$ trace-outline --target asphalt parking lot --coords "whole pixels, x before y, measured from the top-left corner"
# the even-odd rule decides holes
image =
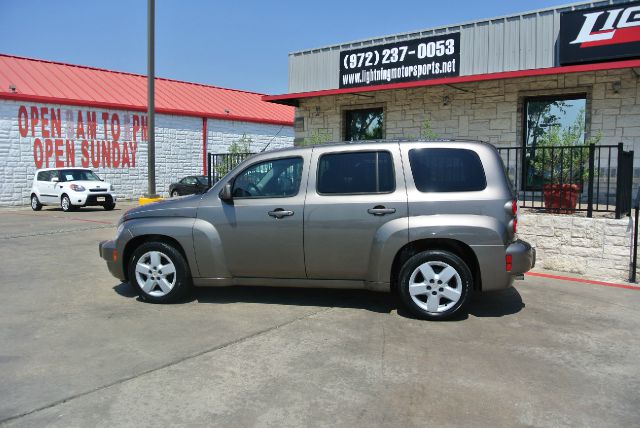
[[[640,291],[530,277],[505,292],[474,297],[467,316],[449,322],[426,322],[408,318],[389,295],[355,291],[242,288],[197,289],[189,302],[162,306],[139,302],[129,287],[110,276],[98,255],[97,242],[111,237],[126,204],[121,204],[111,213],[99,209],[68,213],[45,207],[40,213],[21,208],[0,210],[0,382],[0,424],[11,426],[162,426],[166,425],[247,426],[636,426],[640,425]]]

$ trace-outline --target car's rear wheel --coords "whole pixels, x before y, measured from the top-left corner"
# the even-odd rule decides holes
[[[169,244],[162,242],[149,242],[141,245],[134,251],[129,262],[128,271],[129,282],[136,289],[143,300],[154,303],[166,303],[175,302],[185,295],[191,286],[191,279],[187,262],[179,251]]]
[[[177,197],[179,196],[179,192],[177,190],[173,190],[171,193],[171,197]]]
[[[459,257],[451,252],[431,250],[419,253],[408,259],[404,264],[400,272],[398,279],[400,297],[405,307],[416,316],[423,319],[446,319],[462,311],[472,291],[473,283],[473,277],[466,263]]]
[[[42,205],[39,201],[36,195],[35,194],[31,196],[31,206],[32,210],[37,211],[41,210],[42,209]]]
[[[75,207],[71,204],[70,198],[66,195],[63,195],[61,199],[61,203],[60,204],[63,211],[66,212],[73,211]]]

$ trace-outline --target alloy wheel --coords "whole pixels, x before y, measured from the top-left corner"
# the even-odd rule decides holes
[[[158,251],[149,251],[141,256],[136,263],[135,274],[137,283],[144,292],[152,296],[158,297],[162,297],[168,294],[172,290],[176,283],[176,267],[169,257],[163,253]]]
[[[409,279],[409,291],[411,298],[415,304],[425,311],[432,313],[439,313],[447,311],[451,308],[460,300],[462,293],[462,281],[460,276],[456,269],[444,262],[440,261],[428,261],[417,267],[412,273]]]

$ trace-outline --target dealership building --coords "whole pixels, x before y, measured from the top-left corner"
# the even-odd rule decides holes
[[[4,55],[0,56],[0,205],[28,204],[35,169],[49,167],[77,167],[90,168],[114,185],[118,198],[137,198],[147,191],[147,115],[146,76],[68,64]],[[292,146],[294,108],[262,101],[262,94],[159,78],[155,82],[155,102],[156,186],[159,194],[167,196],[169,184],[185,176],[207,174],[207,152],[224,153],[235,141],[250,141],[250,151]]]
[[[531,146],[557,123],[564,129],[582,124],[584,141],[607,145],[623,143],[626,150],[640,150],[640,2],[601,1],[581,3],[405,33],[349,42],[291,53],[289,57],[289,94],[266,96],[264,100],[296,107],[295,142],[351,140],[381,138],[412,138],[420,136],[480,139],[500,147]]]

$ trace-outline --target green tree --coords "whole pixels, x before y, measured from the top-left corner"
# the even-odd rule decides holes
[[[584,109],[582,109],[573,124],[564,128],[558,123],[550,125],[545,133],[538,136],[537,144],[532,147],[533,155],[531,164],[536,174],[543,176],[543,182],[556,184],[565,183],[581,183],[588,179],[588,173],[589,145],[599,143],[602,137],[601,133],[584,140],[585,128]]]
[[[232,142],[228,147],[227,152],[229,156],[225,156],[222,158],[223,162],[214,166],[215,177],[218,179],[225,175],[246,157],[245,155],[251,154],[251,145],[254,141],[244,133],[240,138]]]
[[[551,112],[552,108],[556,108],[562,113],[566,113],[567,103],[559,100],[551,102],[543,101],[531,101],[527,103],[527,145],[536,146],[539,138],[545,135],[547,129],[559,125],[560,117],[552,113]]]
[[[422,124],[420,134],[422,138],[431,139],[435,139],[440,138],[439,134],[433,131],[429,119],[425,119]]]
[[[322,132],[317,129],[312,132],[310,136],[305,138],[297,144],[300,146],[307,146],[318,145],[329,142],[331,139],[331,134],[326,132]]]

